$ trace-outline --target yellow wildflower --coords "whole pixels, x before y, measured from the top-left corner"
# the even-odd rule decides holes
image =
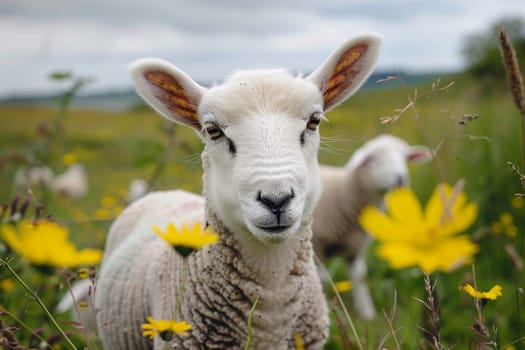
[[[14,289],[15,285],[13,281],[11,279],[7,278],[0,280],[0,290],[2,290],[6,292],[10,292]]]
[[[472,225],[477,215],[477,208],[475,204],[467,202],[465,193],[454,193],[450,185],[441,184],[436,187],[423,212],[420,204],[414,193],[408,188],[402,188],[396,189],[387,194],[385,201],[389,216],[373,206],[366,207],[360,215],[360,222],[366,231],[380,242],[376,251],[377,255],[388,261],[391,267],[398,269],[410,266],[417,265],[424,271],[430,273],[436,270],[450,271],[459,265],[471,262],[473,254],[478,251],[478,247],[464,235],[456,235],[456,233],[463,231]]]
[[[511,205],[515,208],[520,209],[524,207],[525,205],[525,200],[523,196],[513,196],[511,200]]]
[[[105,208],[100,208],[96,210],[95,209],[94,216],[95,218],[103,220],[111,217],[111,214],[109,210]]]
[[[67,153],[62,156],[62,163],[67,166],[70,165],[71,165],[77,162],[77,158],[75,154],[71,153]]]
[[[68,229],[53,222],[47,221],[43,221],[37,224],[34,224],[26,220],[22,220],[16,227],[10,224],[4,224],[0,226],[1,235],[11,249],[28,260],[32,264],[38,266],[66,267],[67,268],[83,265],[96,264],[101,260],[102,253],[100,250],[90,249],[77,250],[73,243],[68,240]]]
[[[473,286],[468,283],[461,287],[459,288],[461,289],[471,296],[475,298],[482,299],[487,299],[494,300],[498,298],[496,297],[502,296],[502,288],[500,285],[496,285],[491,288],[488,292],[480,292],[476,290],[475,290]]]
[[[115,197],[107,195],[106,195],[101,198],[100,202],[103,207],[108,208],[114,207],[117,201]]]
[[[293,336],[294,336],[294,340],[295,350],[304,350],[305,348],[303,339],[300,333],[299,332],[295,332]]]
[[[142,324],[143,336],[148,337],[151,339],[158,335],[164,340],[167,341],[171,340],[173,334],[180,334],[184,336],[188,335],[187,331],[191,329],[191,325],[184,321],[177,322],[174,320],[156,320],[151,317],[147,317],[148,323]]]
[[[192,253],[194,251],[201,248],[206,245],[214,243],[219,240],[219,235],[213,232],[213,230],[210,226],[203,230],[201,223],[195,223],[193,226],[189,227],[184,223],[182,224],[182,228],[178,229],[173,223],[169,223],[164,233],[158,226],[153,225],[153,231],[176,249],[178,253],[185,257]]]
[[[499,235],[504,233],[510,237],[516,237],[518,233],[518,228],[514,225],[513,218],[511,214],[507,212],[500,214],[499,220],[492,223],[491,228],[492,232]]]
[[[509,225],[513,224],[513,218],[511,214],[507,212],[506,212],[500,215],[500,221],[505,225]]]
[[[90,276],[90,272],[89,269],[85,268],[83,268],[77,271],[77,276],[82,279],[88,278]]]
[[[491,231],[495,234],[499,235],[503,234],[504,229],[502,224],[500,221],[496,221],[491,224]]]
[[[352,285],[351,281],[347,280],[343,280],[345,281],[342,281],[335,283],[335,287],[338,292],[341,293],[347,292],[351,290],[352,289]]]

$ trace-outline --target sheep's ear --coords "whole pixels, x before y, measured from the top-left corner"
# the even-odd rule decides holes
[[[202,96],[206,89],[195,82],[183,72],[174,66],[167,62],[159,59],[149,58],[145,58],[134,62],[129,68],[132,77],[138,94],[154,109],[163,116],[172,121],[188,125],[200,131],[201,127],[198,117],[197,109]]]
[[[406,157],[407,155],[407,160],[415,164],[422,164],[428,162],[432,159],[432,153],[430,149],[428,147],[424,146],[416,145],[412,145],[414,146],[410,146],[407,152]]]
[[[323,93],[324,106],[324,110],[328,111],[344,101],[350,96],[363,84],[370,74],[378,56],[380,42],[380,38],[375,35],[367,34],[348,40],[335,50],[322,65],[309,75],[308,79],[314,82]]]

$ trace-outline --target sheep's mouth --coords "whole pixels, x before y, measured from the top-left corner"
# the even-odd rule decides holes
[[[291,225],[286,225],[288,226],[272,226],[268,227],[256,226],[260,229],[268,233],[275,234],[279,234],[290,228]]]
[[[296,232],[298,224],[298,220],[293,220],[293,221],[286,224],[286,225],[274,223],[273,224],[269,223],[265,224],[261,223],[257,225],[252,226],[251,232],[261,241],[269,243],[280,243],[284,241]]]

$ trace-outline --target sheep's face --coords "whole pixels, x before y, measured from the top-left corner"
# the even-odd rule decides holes
[[[361,186],[368,194],[370,198],[376,205],[380,205],[385,194],[393,188],[404,186],[408,186],[410,182],[410,177],[408,163],[423,163],[428,162],[431,158],[431,152],[427,147],[419,145],[410,145],[401,139],[391,135],[383,135],[371,140],[366,144],[355,152],[350,161],[348,167],[357,169],[356,175]]]
[[[317,152],[319,144],[318,126],[323,116],[323,100],[319,89],[311,82],[302,78],[293,77],[283,70],[266,71],[247,71],[238,73],[223,85],[210,89],[203,97],[199,110],[199,118],[209,160],[207,194],[210,206],[226,225],[236,232],[248,232],[261,241],[270,242],[281,242],[296,232],[304,218],[311,213],[320,193],[320,182],[318,172]]]
[[[283,70],[258,70],[239,72],[222,85],[207,89],[196,83],[183,72],[165,61],[154,59],[143,59],[133,64],[130,69],[138,92],[150,105],[167,119],[193,127],[204,141],[208,159],[206,193],[210,207],[232,231],[245,233],[261,241],[280,242],[294,234],[314,208],[318,198],[320,189],[317,160],[319,141],[318,125],[324,113],[342,102],[358,89],[370,73],[378,53],[379,39],[372,35],[364,35],[345,42],[331,54],[325,62],[306,78],[294,77]]]
[[[408,159],[404,153],[396,149],[380,149],[375,152],[365,159],[360,168],[358,175],[361,183],[368,193],[379,202],[383,197],[385,193],[394,188],[404,186],[408,186],[410,182],[410,177],[407,162]]]

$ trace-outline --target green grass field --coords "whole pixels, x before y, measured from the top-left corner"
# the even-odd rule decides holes
[[[474,261],[478,288],[485,291],[497,283],[503,287],[503,296],[485,306],[484,315],[490,334],[496,349],[525,349],[525,273],[519,263],[525,252],[525,207],[519,207],[514,195],[523,191],[518,176],[506,162],[512,162],[523,168],[519,115],[505,86],[481,89],[476,82],[463,77],[443,77],[438,89],[458,79],[448,90],[431,93],[431,82],[417,86],[417,103],[393,122],[381,125],[379,117],[395,115],[394,110],[405,107],[414,94],[415,87],[403,88],[393,81],[385,87],[363,91],[327,115],[329,121],[320,127],[323,143],[319,156],[321,163],[340,165],[346,163],[353,151],[370,138],[382,133],[390,133],[404,138],[410,143],[424,144],[436,150],[434,163],[411,168],[412,186],[423,204],[440,181],[454,184],[460,179],[466,179],[465,193],[479,208],[478,219],[468,232],[481,248]],[[61,132],[49,141],[37,131],[57,117],[57,109],[21,106],[0,106],[0,202],[8,204],[16,194],[45,203],[45,214],[52,214],[55,220],[68,225],[73,241],[80,247],[103,248],[106,231],[119,207],[123,207],[128,184],[135,178],[151,179],[159,162],[165,157],[166,162],[154,182],[154,189],[182,188],[196,192],[201,191],[200,142],[192,130],[176,126],[171,137],[163,119],[148,109],[137,109],[127,112],[108,112],[93,110],[71,110],[64,116]],[[361,344],[365,349],[376,349],[383,345],[389,349],[415,349],[424,344],[422,328],[427,328],[423,306],[416,298],[426,300],[423,274],[416,268],[394,270],[374,255],[373,245],[367,257],[369,266],[369,282],[380,316],[371,323],[353,316]],[[431,277],[437,284],[436,293],[441,302],[441,342],[446,348],[475,349],[476,340],[473,329],[476,313],[473,300],[458,288],[473,279],[471,266],[464,266],[451,273],[435,273]],[[73,201],[35,187],[33,195],[13,189],[12,180],[16,170],[44,154],[47,158],[46,163],[57,173],[64,171],[63,154],[72,154],[88,169],[89,193],[85,198]],[[7,288],[3,283],[0,287],[0,306],[10,314],[0,316],[3,325],[15,325],[21,329],[14,332],[22,345],[27,345],[31,336],[29,329],[42,329],[42,336],[46,339],[55,332],[36,304],[18,284]],[[43,277],[23,264],[13,255],[15,264],[28,284],[37,289],[50,308],[66,290],[65,285],[59,290],[60,276]],[[332,330],[327,349],[360,348],[348,325],[338,326],[333,314]],[[516,237],[494,234],[490,227],[503,213],[510,213],[518,230]],[[336,281],[346,278],[342,262],[336,259],[328,262]],[[380,310],[391,313],[394,307],[396,311],[391,326]],[[12,279],[6,268],[0,267],[0,281]],[[463,125],[459,123],[465,115],[476,115],[475,119]],[[351,313],[350,292],[342,294]],[[117,201],[105,207],[103,198],[112,197]],[[332,305],[333,292],[327,288],[328,302]],[[77,335],[78,347],[83,346],[84,339]],[[10,315],[22,320],[27,330]],[[62,320],[68,320],[68,315],[56,315]],[[341,340],[350,337],[351,346]]]

